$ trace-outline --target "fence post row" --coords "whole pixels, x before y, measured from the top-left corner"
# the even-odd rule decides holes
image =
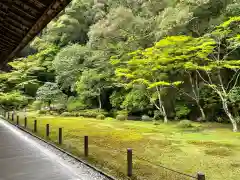
[[[132,176],[132,149],[128,148],[127,151],[127,176],[130,177]]]
[[[84,153],[85,157],[88,157],[89,153],[89,140],[88,136],[84,136]]]
[[[58,142],[61,146],[62,143],[62,128],[59,128],[59,131]]]
[[[127,175],[128,177],[132,177],[133,173],[133,157],[132,159],[133,153],[131,148],[128,148],[127,151]],[[89,138],[88,136],[84,136],[84,153],[85,157],[88,157],[89,155]],[[58,143],[61,145],[63,143],[63,139],[62,128],[59,128],[58,141]],[[200,172],[198,173],[197,174],[197,180],[206,180],[205,174]],[[49,137],[50,133],[50,125],[48,124],[46,124],[46,137],[50,138]],[[6,117],[9,121],[10,119],[10,112],[5,112],[7,111],[3,112],[4,117]],[[34,120],[34,132],[37,132],[37,120]],[[24,119],[24,127],[27,128],[27,116],[25,116]],[[19,125],[19,115],[17,115],[17,125]],[[14,121],[14,111],[12,114],[11,120]]]

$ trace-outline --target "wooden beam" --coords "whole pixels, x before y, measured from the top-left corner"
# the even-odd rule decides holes
[[[16,37],[21,38],[23,38],[23,34],[19,35],[19,33],[13,30],[12,30],[5,25],[0,28],[5,29],[5,31],[7,31]]]
[[[26,32],[30,29],[21,29],[21,27],[16,26],[13,24],[7,21],[5,23],[5,27],[6,27],[16,32],[23,34],[28,33]],[[0,27],[2,24],[3,23],[0,23]]]
[[[35,5],[33,6],[39,7],[37,8],[41,9],[46,7],[46,5],[37,0],[28,0],[29,2],[30,3]]]
[[[40,31],[62,10],[69,4],[71,0],[53,0],[52,3],[46,10],[43,14],[34,25],[15,50],[6,58],[5,63],[14,57],[14,55],[25,47]]]
[[[27,31],[31,28],[18,22],[10,18],[8,17],[10,16],[6,17],[6,20],[8,24],[9,24],[9,23],[17,28],[19,28],[23,30],[23,31]]]
[[[27,18],[33,20],[35,20],[39,17],[34,16],[30,14],[28,13],[30,12],[27,12],[16,6],[11,6],[13,7],[12,12],[14,12],[22,17]]]
[[[25,19],[25,18],[18,15],[13,12],[9,12],[8,17],[9,18],[14,19],[12,20],[20,21],[18,22],[26,26],[31,27],[34,23],[34,21],[29,19]]]
[[[0,29],[0,36],[3,36],[5,38],[12,39],[12,40],[17,42],[21,42],[22,38],[15,37],[12,33],[4,31],[3,29]]]
[[[1,37],[3,38],[1,40],[3,39],[7,41],[8,42],[12,42],[10,43],[16,44],[20,42],[21,40],[22,39],[17,40],[9,37],[9,36],[6,35]],[[0,33],[0,35],[3,35],[3,34]]]

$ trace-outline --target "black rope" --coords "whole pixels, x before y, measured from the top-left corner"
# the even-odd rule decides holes
[[[140,160],[145,161],[150,164],[155,166],[158,167],[171,171],[181,175],[196,179],[198,178],[196,177],[182,172],[176,171],[178,170],[171,169],[162,165],[156,164],[154,164],[148,160],[147,160],[143,158],[141,158],[137,156],[134,157],[136,157]]]

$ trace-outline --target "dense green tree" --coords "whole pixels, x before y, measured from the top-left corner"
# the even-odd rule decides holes
[[[58,87],[56,83],[46,82],[45,84],[38,89],[36,97],[38,98],[36,99],[42,102],[48,104],[49,109],[51,109],[51,104],[55,102],[55,103],[64,102],[66,98],[66,97],[63,93]]]

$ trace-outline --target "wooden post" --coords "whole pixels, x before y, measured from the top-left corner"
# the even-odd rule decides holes
[[[16,123],[18,127],[19,124],[19,115],[17,115],[17,122]]]
[[[49,124],[46,124],[46,137],[49,138],[50,131]]]
[[[10,112],[8,112],[7,115],[7,119],[10,120]]]
[[[88,157],[89,153],[89,140],[88,136],[84,136],[84,153],[85,157]]]
[[[132,149],[128,148],[127,151],[127,175],[128,177],[132,177]]]
[[[61,146],[62,143],[62,128],[59,128],[59,131],[58,142]]]
[[[199,172],[197,175],[197,180],[205,180],[205,174]]]
[[[24,127],[27,128],[27,117],[25,115],[24,120]]]
[[[34,120],[34,132],[37,132],[37,120]]]
[[[12,121],[14,121],[14,111],[12,114]]]

